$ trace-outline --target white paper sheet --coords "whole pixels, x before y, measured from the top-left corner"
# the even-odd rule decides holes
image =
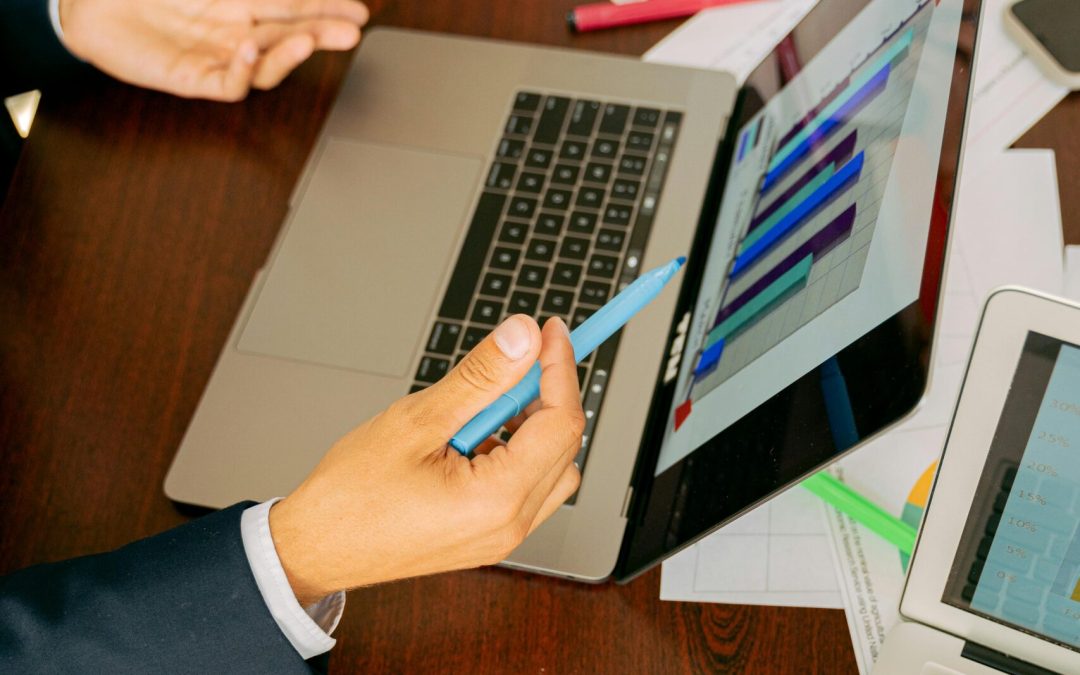
[[[1066,88],[1047,79],[1004,30],[1003,13],[1010,0],[983,0],[983,18],[980,25],[979,50],[975,68],[974,103],[969,121],[968,146],[979,150],[994,151],[1007,148],[1048,112],[1068,93]]]
[[[993,288],[1007,284],[1016,284],[1060,294],[1063,280],[1061,228],[1053,151],[1015,150],[986,156],[975,166],[965,165],[947,268],[939,338],[928,392],[915,414],[892,431],[840,461],[837,471],[845,482],[895,515],[900,516],[912,488],[943,447],[984,299]],[[827,508],[828,519],[841,581],[841,590],[860,671],[867,674],[889,629],[899,620],[898,608],[905,574],[896,548],[838,511]]]
[[[1076,245],[1070,245],[1065,247],[1064,252],[1064,274],[1063,295],[1066,297],[1076,301],[1080,301],[1080,246]]]
[[[740,518],[713,535],[664,562],[662,569],[660,596],[662,600],[839,608],[843,607],[831,553],[832,544],[826,531],[821,502],[802,487],[796,487]]]
[[[776,45],[816,4],[818,0],[763,0],[756,2],[719,7],[700,12],[647,51],[643,57],[646,61],[691,67],[730,71],[741,83]]]

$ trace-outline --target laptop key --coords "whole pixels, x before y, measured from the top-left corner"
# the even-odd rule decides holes
[[[644,172],[647,161],[645,157],[626,154],[621,159],[618,166],[618,170],[620,174],[628,174],[636,176],[641,176]]]
[[[601,250],[617,252],[621,252],[625,241],[625,231],[610,229],[602,229],[599,234],[596,240],[596,249]]]
[[[563,242],[559,253],[560,257],[578,260],[584,260],[588,252],[590,244],[590,240],[573,237],[566,237]]]
[[[558,164],[555,168],[551,179],[553,184],[575,185],[577,181],[578,175],[580,171],[579,167],[567,164]]]
[[[549,96],[543,102],[542,109],[533,140],[537,143],[552,145],[558,140],[571,101],[565,97]]]
[[[604,200],[605,192],[603,188],[583,188],[579,191],[576,203],[579,206],[599,209]]]
[[[532,316],[536,313],[540,298],[539,294],[522,291],[515,291],[511,297],[509,303],[508,311],[512,313],[520,313]]]
[[[594,254],[589,261],[587,273],[591,276],[597,276],[607,278],[613,278],[618,270],[618,259],[611,256]]]
[[[613,159],[617,156],[619,148],[618,141],[606,139],[598,139],[593,146],[592,155],[594,158]]]
[[[513,249],[502,247],[496,247],[492,255],[491,266],[498,269],[513,270],[516,268],[520,253],[517,249]]]
[[[585,100],[580,100],[575,102],[572,108],[571,117],[566,133],[570,135],[587,137],[591,135],[594,126],[601,106],[600,102]]]
[[[477,327],[470,327],[465,330],[461,346],[462,350],[470,351],[485,338],[489,331],[488,329]]]
[[[606,163],[590,162],[586,168],[583,179],[583,181],[603,184],[607,183],[611,175],[612,166]]]
[[[439,312],[441,318],[464,319],[480,278],[484,257],[493,238],[506,197],[497,193],[485,192],[480,197],[469,228],[460,252]]]
[[[549,189],[545,195],[544,199],[543,208],[558,211],[568,209],[572,194],[570,190],[554,189]]]
[[[497,297],[505,297],[509,290],[512,280],[510,275],[495,273],[488,273],[481,284],[480,293]]]
[[[609,297],[610,289],[609,284],[601,282],[589,280],[583,284],[579,297],[580,302],[588,304],[601,305],[605,303]]]
[[[528,136],[532,130],[533,126],[533,118],[520,115],[511,115],[505,128],[505,132],[510,135]]]
[[[527,167],[545,169],[551,164],[554,152],[550,150],[533,147],[527,152],[525,163]]]
[[[487,187],[508,190],[513,186],[514,177],[517,170],[516,165],[498,162],[492,164],[486,183]]]
[[[448,372],[451,360],[429,356],[425,356],[421,360],[416,377],[417,381],[432,383],[436,382],[440,379]]]
[[[517,196],[512,198],[508,210],[508,216],[530,219],[534,215],[537,203],[536,199]]]
[[[626,126],[630,111],[628,106],[613,104],[607,104],[604,109],[599,129],[599,133],[621,136]]]
[[[442,322],[436,322],[428,341],[426,351],[439,354],[452,355],[456,347],[458,339],[461,333],[461,325]]]
[[[559,157],[562,159],[572,161],[580,161],[585,157],[587,146],[586,142],[568,140],[563,142]]]
[[[544,174],[529,172],[523,172],[519,178],[517,184],[517,190],[523,192],[534,193],[538,193],[542,190],[545,180]]]
[[[523,265],[518,277],[517,284],[520,286],[530,288],[542,288],[547,278],[547,269],[533,265]]]
[[[515,98],[513,107],[515,111],[520,111],[531,112],[537,110],[540,104],[541,97],[539,94],[528,92],[518,92]]]
[[[587,307],[578,307],[574,311],[570,326],[573,329],[579,326],[593,314],[595,310]]]
[[[428,385],[424,384],[413,384],[409,390],[409,394],[413,394],[426,389]]]
[[[523,156],[525,148],[525,141],[508,138],[503,138],[500,142],[495,154],[501,158],[513,160],[518,160]]]
[[[571,215],[568,231],[580,234],[592,234],[595,230],[597,219],[597,214],[583,211],[574,211]]]
[[[580,281],[583,269],[581,265],[562,262],[555,265],[552,277],[552,284],[562,285],[576,288]]]
[[[547,236],[558,237],[561,233],[565,218],[562,214],[546,213],[542,213],[538,216],[534,231],[535,233]]]
[[[632,207],[628,205],[611,204],[605,209],[604,216],[604,222],[608,224],[612,224],[624,226],[629,224],[632,212]]]
[[[526,259],[544,262],[550,262],[554,256],[555,250],[555,242],[550,240],[535,238],[529,242],[525,255]]]
[[[634,112],[632,125],[650,128],[655,128],[659,121],[660,117],[660,111],[652,108],[637,108]]]
[[[503,303],[485,299],[481,299],[476,302],[471,318],[471,322],[492,325],[497,323],[502,314],[503,308]]]
[[[644,152],[648,152],[652,146],[655,135],[649,132],[635,130],[630,133],[627,138],[627,149]]]
[[[636,199],[639,193],[640,184],[638,181],[625,178],[620,178],[615,180],[612,187],[611,196],[614,199],[619,199],[631,201]]]
[[[569,314],[573,300],[573,292],[555,289],[549,289],[544,297],[543,311],[560,316],[565,316]]]
[[[524,243],[528,227],[527,224],[513,221],[507,221],[503,226],[499,236],[499,241],[507,243],[520,244]]]

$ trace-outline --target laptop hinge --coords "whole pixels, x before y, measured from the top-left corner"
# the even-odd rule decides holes
[[[1030,663],[978,644],[965,641],[961,656],[991,668],[1013,675],[1055,675],[1053,672]]]
[[[627,491],[624,498],[624,502],[621,509],[620,513],[620,517],[627,518],[633,494],[633,485],[627,487]]]

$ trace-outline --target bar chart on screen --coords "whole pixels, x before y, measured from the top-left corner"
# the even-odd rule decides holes
[[[741,133],[739,146],[760,143],[772,149],[761,176],[758,189],[726,275],[720,287],[712,289],[715,315],[699,346],[690,381],[672,418],[673,432],[678,430],[699,400],[860,286],[897,143],[908,109],[919,60],[934,5],[928,2],[899,28],[890,32],[879,46],[818,100],[810,101],[794,121],[777,119],[771,125],[762,125],[757,117]],[[765,127],[775,130],[773,138],[757,138]]]

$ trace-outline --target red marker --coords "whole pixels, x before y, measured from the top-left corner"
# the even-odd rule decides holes
[[[614,4],[610,2],[600,2],[576,7],[567,14],[567,21],[571,29],[577,32],[586,32],[621,26],[685,17],[707,8],[752,1],[754,0],[647,0],[625,4]]]

